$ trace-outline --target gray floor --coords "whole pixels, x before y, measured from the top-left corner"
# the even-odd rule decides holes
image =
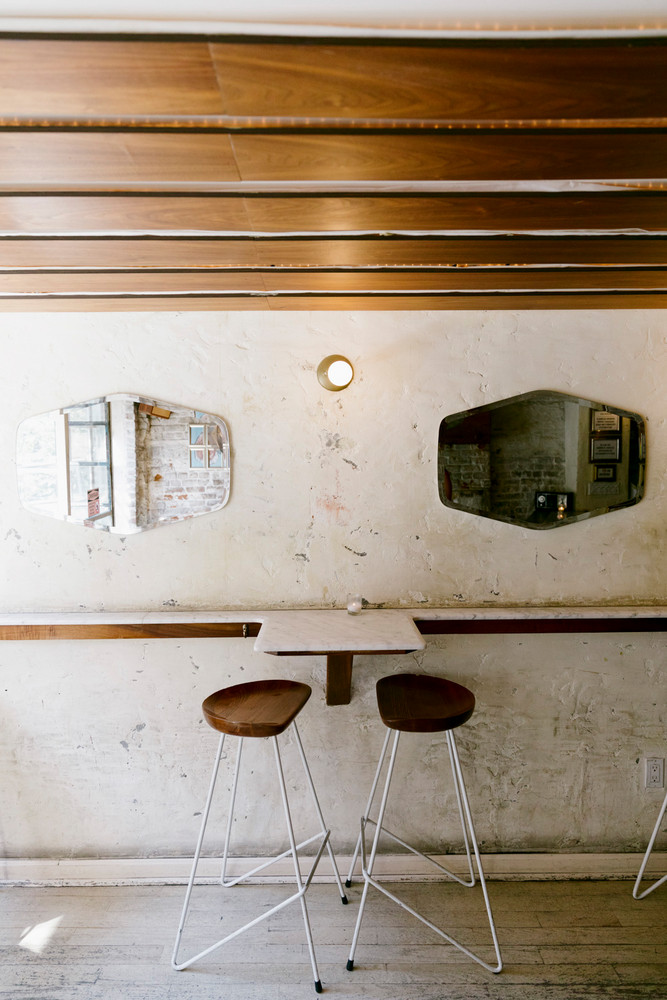
[[[667,885],[640,903],[631,898],[631,882],[491,882],[489,887],[505,968],[495,976],[478,967],[376,891],[371,891],[352,973],[345,968],[360,892],[358,884],[349,891],[351,905],[341,906],[334,886],[313,885],[307,896],[325,995],[374,1000],[601,1000],[605,998],[667,998]],[[290,1000],[315,996],[298,903],[288,907],[183,973],[171,971],[170,957],[183,895],[182,887],[138,886],[81,888],[0,888],[0,998],[41,1000],[260,1000]],[[287,894],[285,886],[245,886],[229,890],[200,885],[195,891],[191,920],[184,936],[184,957],[206,946],[257,906],[267,908]],[[396,886],[412,904],[445,921],[471,948],[487,949],[489,940],[479,891],[441,883]]]

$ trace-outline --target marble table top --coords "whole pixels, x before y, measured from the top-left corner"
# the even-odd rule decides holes
[[[260,653],[292,653],[409,651],[425,648],[425,641],[415,625],[413,618],[408,612],[388,609],[378,610],[366,609],[355,615],[351,615],[345,610],[319,610],[273,611],[265,615],[262,626],[253,648]]]

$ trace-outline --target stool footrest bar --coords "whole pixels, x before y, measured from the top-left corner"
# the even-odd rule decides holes
[[[280,854],[273,857],[252,869],[248,872],[230,879],[221,878],[220,882],[225,888],[229,888],[239,884],[287,857],[292,855],[291,846]],[[297,852],[320,838],[324,838],[317,855],[318,859],[321,855],[322,851],[328,840],[330,832],[328,830],[321,833],[317,833],[311,837],[296,845]],[[312,876],[312,872],[309,880]]]
[[[418,850],[391,832],[386,827],[381,826],[381,835],[384,835],[400,845],[415,855],[422,858],[438,870],[465,887],[472,887],[476,885],[476,880],[473,873],[471,873],[471,880],[467,881],[442,865],[430,856]],[[366,819],[365,825],[377,825],[374,820]],[[365,864],[362,864],[362,875],[366,876]],[[362,859],[366,851],[362,850]],[[362,824],[362,832],[364,828]]]

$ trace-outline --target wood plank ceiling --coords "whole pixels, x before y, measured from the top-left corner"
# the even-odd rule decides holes
[[[233,37],[0,36],[0,309],[382,309],[667,307],[667,38],[536,40],[379,40]]]

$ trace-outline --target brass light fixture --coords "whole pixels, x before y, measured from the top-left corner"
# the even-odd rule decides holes
[[[347,387],[351,382],[354,376],[354,371],[351,363],[344,357],[340,355],[330,355],[323,359],[320,363],[317,369],[317,374],[318,380],[323,387],[331,391],[339,391]]]

